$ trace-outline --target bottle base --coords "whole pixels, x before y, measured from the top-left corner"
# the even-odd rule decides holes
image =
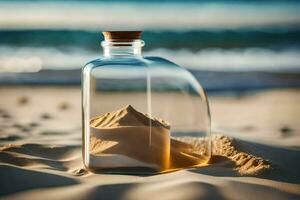
[[[207,166],[209,165],[209,160],[211,159],[208,159],[207,162],[203,163],[193,166],[186,167],[182,168],[172,168],[165,170],[159,171],[152,168],[146,167],[125,167],[107,168],[87,167],[85,168],[89,171],[93,173],[100,174],[111,174],[128,175],[147,176],[156,175],[174,172],[186,169],[187,170],[191,169],[195,169]]]

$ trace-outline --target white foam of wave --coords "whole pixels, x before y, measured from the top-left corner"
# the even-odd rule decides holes
[[[289,49],[281,51],[276,51],[267,49],[257,48],[248,48],[246,49],[235,49],[231,50],[217,49],[207,49],[199,51],[195,53],[188,50],[183,50],[173,51],[162,49],[155,50],[150,54],[156,55],[160,55],[168,59],[172,60],[181,65],[189,68],[203,70],[228,71],[279,71],[300,70],[300,49]]]
[[[56,28],[79,29],[116,29],[120,30],[125,29],[177,29],[224,29],[250,27],[263,27],[267,26],[278,27],[299,27],[300,23],[299,12],[300,14],[300,3],[294,3],[290,4],[281,2],[251,4],[243,3],[238,4],[228,3],[191,3],[187,4],[165,3],[156,3],[150,4],[140,3],[108,3],[82,2],[78,3],[46,2],[7,2],[0,2],[0,29],[7,29],[38,28]]]
[[[38,71],[42,69],[74,69],[81,68],[88,61],[96,58],[101,55],[94,52],[92,52],[74,48],[67,51],[63,51],[55,48],[46,48],[24,47],[20,47],[0,46],[0,72],[34,72]]]
[[[177,50],[157,49],[143,54],[146,56],[158,56],[166,58],[175,62],[182,66],[193,69],[204,70],[227,71],[281,71],[300,70],[300,49],[289,49],[278,51],[256,48],[249,48],[247,49],[235,49],[231,50],[219,49],[207,49],[196,52],[192,52],[188,50]],[[101,51],[100,53],[75,48],[62,51],[54,48],[13,47],[7,46],[2,46],[0,49],[0,72],[34,72],[43,69],[78,69],[85,65],[86,62],[101,57]]]

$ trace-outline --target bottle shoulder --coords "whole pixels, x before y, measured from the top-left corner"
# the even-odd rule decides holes
[[[84,66],[84,68],[88,68],[90,69],[99,67],[103,66],[116,65],[129,65],[140,66],[147,65],[142,57],[140,58],[131,57],[125,58],[106,58],[102,57],[97,59],[96,59],[89,62]]]
[[[156,66],[178,67],[181,67],[173,62],[161,57],[147,56],[145,57],[138,57],[110,58],[106,58],[102,57],[97,59],[95,59],[87,63],[84,67],[85,68],[92,68],[110,65],[126,65],[151,67]]]
[[[163,63],[163,65],[173,67],[171,66],[176,67],[180,67],[179,65],[167,59],[161,57],[153,56],[147,56],[143,58],[146,59],[146,60],[152,62],[150,63],[162,65]]]

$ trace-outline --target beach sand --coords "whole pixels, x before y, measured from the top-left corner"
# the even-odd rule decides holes
[[[300,104],[300,90],[295,89],[273,90],[238,95],[209,96],[213,123],[213,155],[209,164],[204,167],[187,169],[169,173],[149,176],[143,175],[95,174],[85,170],[82,163],[81,152],[81,118],[80,89],[76,87],[10,87],[0,86],[0,199],[134,199],[281,199],[300,199],[300,193]]]

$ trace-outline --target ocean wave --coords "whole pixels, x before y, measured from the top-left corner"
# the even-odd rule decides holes
[[[195,52],[207,48],[221,48],[225,49],[236,48],[252,48],[254,47],[276,49],[284,49],[294,47],[300,47],[300,30],[278,30],[265,29],[261,30],[234,30],[212,31],[199,30],[183,31],[144,31],[142,38],[146,43],[144,49],[148,51],[154,49],[161,48],[172,49],[176,50],[184,48]],[[71,47],[74,48],[81,48],[95,51],[99,50],[100,42],[103,38],[100,31],[68,30],[2,30],[0,33],[0,45],[5,46],[10,46],[45,47],[50,47],[62,49]]]
[[[273,2],[253,3],[242,2],[238,3],[212,2],[207,1],[200,3],[195,2],[189,3],[170,3],[172,2],[158,3],[117,2],[110,3],[87,1],[72,2],[72,4],[55,1],[51,2],[22,1],[14,2],[5,1],[0,3],[0,25],[1,29],[82,29],[90,30],[105,29],[122,29],[164,30],[167,29],[173,30],[208,29],[231,29],[242,28],[273,27],[280,27],[299,28],[300,22],[299,14],[300,10],[300,4],[297,2],[286,3],[277,1]]]
[[[195,52],[188,50],[179,50],[175,51],[164,49],[157,49],[145,52],[144,56],[160,56],[171,60],[187,68],[196,70],[219,71],[278,71],[282,72],[289,71],[300,71],[300,49],[288,49],[277,51],[268,49],[256,48],[247,48],[245,49],[233,49],[229,50],[219,49],[207,49]],[[18,47],[2,46],[0,49],[0,72],[35,72],[44,69],[56,70],[79,69],[85,65],[85,63],[93,59],[99,58],[101,56],[101,52],[97,52],[76,48],[66,50],[62,50],[54,48],[26,47]]]

